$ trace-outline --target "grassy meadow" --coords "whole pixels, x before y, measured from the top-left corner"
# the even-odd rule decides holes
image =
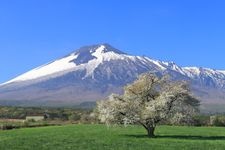
[[[225,128],[217,127],[189,127],[167,126],[161,126],[157,127],[156,132],[156,138],[151,139],[147,137],[144,129],[140,126],[136,126],[120,127],[118,126],[109,128],[104,125],[67,125],[65,126],[60,126],[32,128],[26,128],[4,131],[0,131],[0,149],[3,150],[65,150],[73,149],[76,150],[129,150],[152,149],[156,150],[161,149],[186,149],[209,150],[225,149]]]

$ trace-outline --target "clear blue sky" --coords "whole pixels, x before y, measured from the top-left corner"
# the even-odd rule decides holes
[[[29,70],[33,68],[65,55],[81,46],[98,43],[108,43],[130,54],[137,55],[145,55],[157,59],[168,61],[173,61],[182,66],[195,66],[210,67],[216,69],[225,69],[225,0],[124,0],[13,0],[0,0],[0,82],[3,82]]]

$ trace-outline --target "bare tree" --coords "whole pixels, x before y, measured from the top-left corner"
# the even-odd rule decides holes
[[[167,76],[158,77],[154,74],[148,73],[140,76],[133,84],[127,85],[124,89],[124,95],[119,95],[113,94],[106,100],[97,102],[97,106],[96,108],[100,121],[108,125],[113,124],[135,124],[137,123],[143,126],[147,131],[149,137],[154,137],[154,133],[156,125],[161,121],[166,119],[170,119],[171,121],[176,122],[180,120],[184,120],[189,121],[193,115],[198,111],[199,101],[191,95],[189,88],[187,83],[183,81],[173,81]]]

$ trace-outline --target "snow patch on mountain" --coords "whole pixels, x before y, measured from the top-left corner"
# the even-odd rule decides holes
[[[225,75],[225,70],[216,70],[219,72]]]
[[[180,67],[173,62],[170,62],[168,63],[162,62],[167,65],[166,68],[170,69],[176,72],[178,72],[183,75],[187,75],[186,74],[185,70],[181,67]]]
[[[201,72],[199,68],[195,67],[183,67],[183,69],[187,76],[192,78],[200,75]]]
[[[143,57],[146,59],[150,62],[154,64],[162,70],[166,70],[166,69],[162,64],[160,61],[154,60],[147,57]]]
[[[63,71],[76,67],[76,64],[72,62],[71,61],[77,58],[78,55],[76,55],[72,54],[64,58],[60,59],[48,64],[41,66],[30,71],[9,81],[2,84],[2,85],[14,82],[19,82],[23,81],[30,80],[42,77],[53,74],[59,72]]]

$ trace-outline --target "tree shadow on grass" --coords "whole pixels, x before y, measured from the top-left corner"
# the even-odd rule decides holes
[[[152,139],[165,139],[163,138],[168,139],[168,138],[171,139],[176,139],[180,140],[178,139],[185,140],[225,140],[225,136],[200,136],[188,135],[182,136],[184,135],[157,135]],[[126,134],[128,135],[122,135],[126,137],[141,138],[150,138],[146,135],[130,135]]]

